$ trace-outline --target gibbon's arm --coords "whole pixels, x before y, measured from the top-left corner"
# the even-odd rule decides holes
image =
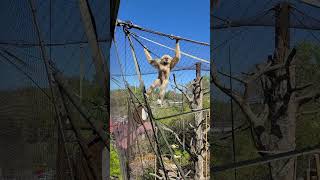
[[[171,69],[175,67],[175,66],[179,61],[181,57],[180,48],[178,40],[176,42],[175,56],[172,60],[170,66]]]
[[[153,60],[149,52],[146,48],[144,48],[144,52],[149,63],[156,68],[160,67],[159,66],[158,62],[155,60]]]

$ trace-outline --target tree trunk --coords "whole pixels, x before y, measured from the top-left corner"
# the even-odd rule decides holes
[[[194,143],[195,147],[192,148],[196,155],[197,159],[198,160],[194,162],[195,164],[195,175],[194,179],[197,180],[203,180],[204,178],[204,148],[204,135],[203,120],[204,120],[202,111],[199,112],[195,113],[195,128],[196,134]],[[199,110],[203,108],[203,101],[202,80],[200,72],[201,72],[201,64],[197,62],[196,67],[196,78],[193,85],[193,101],[191,105],[192,109],[195,110]]]
[[[254,127],[254,131],[256,138],[256,146],[263,156],[294,150],[296,146],[295,141],[296,115],[298,108],[295,97],[296,97],[295,92],[291,91],[291,86],[293,87],[294,83],[293,79],[294,75],[294,71],[291,70],[289,75],[286,70],[281,70],[265,75],[261,80],[264,93],[264,106],[269,108],[266,120],[264,121],[264,125],[258,125]],[[270,163],[271,173],[274,180],[295,180],[295,159],[286,159],[284,160],[275,161]],[[289,80],[282,78],[290,76]]]
[[[290,151],[294,150],[296,146],[295,141],[295,132],[296,110],[295,105],[292,101],[288,106],[287,112],[277,119],[276,123],[273,125],[275,129],[271,129],[269,136],[269,142],[264,142],[268,144],[267,145],[268,151],[277,153],[281,152]],[[296,161],[295,157],[290,159],[287,159],[276,161],[270,163],[271,171],[273,180],[295,180],[295,165]],[[272,122],[272,119],[269,119],[269,122]],[[277,128],[279,130],[277,133]]]
[[[201,112],[197,113],[196,113],[195,117],[197,129],[196,130],[196,136],[195,140],[196,148],[195,150],[197,155],[197,160],[195,163],[195,180],[203,180],[204,178],[204,159],[203,155],[204,155],[203,151],[204,147],[203,140],[203,129],[201,124],[202,122],[203,117],[203,113]]]
[[[295,76],[294,67],[290,67],[290,63],[286,69],[281,69],[266,75],[269,82],[264,86],[265,98],[265,102],[269,108],[269,112],[267,121],[270,126],[269,129],[269,138],[262,139],[266,150],[271,152],[266,154],[270,154],[294,150],[296,146],[295,141],[296,116],[297,108],[295,101],[295,94],[292,90],[292,87],[295,87]],[[283,2],[276,6],[275,39],[276,52],[272,63],[277,64],[286,63],[289,49],[290,37],[289,25],[290,23],[290,8],[288,2]],[[273,180],[295,180],[295,166],[296,160],[292,158],[271,162],[270,164],[271,172]]]

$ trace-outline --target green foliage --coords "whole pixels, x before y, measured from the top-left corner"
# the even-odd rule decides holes
[[[182,157],[178,159],[180,160],[178,161],[181,165],[182,166],[188,165],[190,162],[190,156],[188,152],[186,151],[184,151],[180,149],[176,149],[175,148],[174,153],[176,156],[180,156]]]
[[[117,177],[121,179],[121,171],[120,162],[119,158],[120,159],[116,149],[111,143],[110,146],[110,176],[115,177]]]
[[[297,54],[295,58],[297,59],[296,66],[296,80],[298,85],[301,85],[307,83],[312,83],[318,87],[320,87],[320,81],[319,83],[320,74],[320,70],[319,72],[320,66],[320,46],[318,45],[306,42],[301,42],[297,47]]]
[[[228,163],[232,163],[232,159],[233,155],[231,138],[226,139],[224,140],[220,140],[217,138],[217,134],[214,134],[209,137],[211,142],[212,154],[210,162],[215,165],[220,165]],[[237,161],[245,160],[255,158],[259,156],[254,145],[250,134],[250,130],[245,130],[247,131],[240,132],[236,134],[236,155]],[[264,179],[266,178],[261,178],[266,176],[268,172],[268,168],[264,165],[260,166],[256,166],[237,170],[237,179],[249,179],[255,180]],[[228,180],[234,180],[234,171],[226,171],[224,172],[215,174],[214,177],[215,179]]]

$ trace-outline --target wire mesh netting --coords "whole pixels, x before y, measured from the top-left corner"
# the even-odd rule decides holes
[[[227,87],[232,89],[245,97],[245,101],[257,115],[263,114],[263,107],[268,97],[273,97],[273,92],[266,92],[261,86],[263,82],[262,78],[251,84],[250,88],[246,88],[241,80],[245,81],[261,67],[277,56],[275,52],[276,36],[275,24],[277,17],[275,13],[278,5],[284,1],[269,0],[271,1],[222,1],[211,12],[211,56],[215,63],[219,81]],[[309,102],[296,111],[297,120],[289,119],[287,123],[293,123],[291,129],[293,133],[293,149],[280,150],[270,146],[272,139],[273,122],[266,120],[264,126],[267,131],[271,131],[269,138],[269,146],[265,144],[266,150],[256,145],[260,140],[256,138],[254,125],[235,98],[231,101],[227,91],[221,92],[222,87],[212,86],[212,106],[214,113],[212,124],[211,143],[213,158],[211,162],[213,166],[225,167],[225,171],[216,169],[213,176],[217,179],[276,179],[275,172],[291,174],[288,166],[277,170],[272,169],[274,161],[260,163],[250,166],[242,166],[236,163],[288,151],[298,150],[318,144],[319,135],[317,126],[320,113],[307,114],[301,113],[308,110],[317,112],[319,101]],[[314,88],[318,90],[319,66],[318,50],[320,45],[319,22],[319,8],[313,7],[299,1],[287,1],[290,5],[290,13],[288,21],[290,25],[289,52],[295,47],[296,51],[294,60],[295,70],[295,82],[297,87],[312,83]],[[308,164],[308,160],[315,163],[313,154],[298,157],[295,166],[296,177],[306,178],[307,174],[312,176],[313,170],[309,170],[317,166]],[[297,96],[312,92],[312,89],[302,89],[306,92],[298,92]],[[238,166],[242,168],[234,170]],[[284,137],[287,132],[283,132]]]
[[[81,154],[77,140],[70,125],[70,120],[62,117],[63,132],[59,131],[57,120],[59,116],[55,113],[45,65],[44,56],[54,63],[56,68],[63,73],[63,77],[68,83],[73,92],[81,99],[81,104],[87,108],[91,117],[97,118],[101,126],[108,125],[108,118],[105,110],[101,110],[105,102],[102,88],[96,84],[96,73],[93,65],[91,52],[87,40],[80,13],[78,1],[49,0],[45,1],[22,1],[16,0],[10,1],[6,0],[0,2],[0,18],[3,24],[0,28],[0,68],[1,76],[0,95],[1,99],[0,110],[0,122],[2,129],[0,133],[0,179],[72,179],[71,174],[80,179],[85,179],[86,174],[90,174],[86,162]],[[89,1],[89,5],[94,20],[97,33],[97,37],[104,55],[107,59],[109,52],[109,18],[108,1]],[[94,150],[96,145],[94,141],[96,135],[70,102],[66,100],[70,112],[75,120],[86,143],[93,144],[89,149],[93,158],[93,162],[100,167],[103,146],[99,145],[100,150]],[[65,152],[64,145],[72,164],[72,170],[70,170]],[[54,96],[61,100],[60,94],[54,90]],[[65,136],[66,143],[62,143],[61,133]],[[34,18],[39,26],[40,34],[38,34]],[[45,48],[41,52],[39,38]],[[31,4],[33,4],[36,11],[32,11]]]

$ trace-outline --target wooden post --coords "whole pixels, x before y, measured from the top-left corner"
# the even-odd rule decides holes
[[[200,80],[201,76],[201,63],[196,63],[196,79],[199,80]]]
[[[275,46],[277,54],[276,57],[276,63],[281,63],[285,61],[286,54],[288,53],[288,49],[290,48],[290,33],[289,29],[290,25],[290,9],[289,4],[288,2],[284,2],[279,4],[275,7]]]
[[[195,175],[194,179],[197,180],[203,180],[204,178],[204,158],[203,156],[205,152],[203,149],[204,146],[203,141],[204,136],[202,123],[203,119],[203,112],[201,111],[196,113],[195,114],[195,129],[196,133],[195,138],[195,143],[193,148],[197,156],[197,160],[195,163]],[[201,77],[201,63],[197,63],[196,66],[196,78],[193,83],[193,102],[191,106],[193,111],[194,110],[199,110],[203,108],[203,95]]]

